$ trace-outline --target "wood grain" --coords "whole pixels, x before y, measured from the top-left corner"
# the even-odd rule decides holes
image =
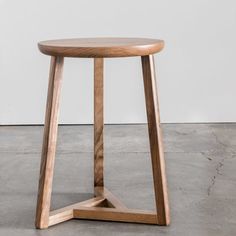
[[[40,50],[45,54],[52,55],[49,80],[47,103],[45,120],[44,135],[41,162],[35,225],[41,229],[75,218],[82,219],[117,221],[139,223],[166,225],[170,223],[168,199],[163,148],[156,86],[154,64],[154,59],[152,55],[147,55],[160,51],[164,45],[163,41],[151,39],[103,38],[77,39],[47,41],[39,43]],[[156,205],[156,211],[152,212],[139,210],[129,209],[116,197],[104,187],[104,163],[103,130],[104,126],[103,109],[103,91],[104,87],[103,80],[104,57],[138,56],[142,55],[142,65],[149,134],[152,165]],[[53,175],[56,147],[58,121],[59,99],[61,88],[63,64],[64,59],[60,56],[77,57],[94,57],[94,191],[95,197],[91,199],[64,207],[50,212],[50,207]]]
[[[104,187],[97,187],[96,186],[95,191],[96,196],[100,196],[104,197],[107,201],[107,206],[109,207],[123,209],[127,209],[127,207],[116,197],[107,189]]]
[[[56,146],[57,136],[58,120],[59,100],[61,88],[62,78],[63,63],[64,59],[61,57],[51,57],[51,63],[49,79],[48,91],[46,111],[45,122],[43,143],[41,161],[40,173],[38,191],[38,196],[36,214],[36,220],[35,222],[36,228],[47,228],[49,221],[49,214],[51,197],[52,185],[53,174]]]
[[[103,186],[104,184],[103,169],[103,158],[104,153],[103,148],[103,128],[104,124],[103,117],[103,58],[95,58],[94,61],[94,187],[99,186]]]
[[[156,213],[152,212],[144,211],[140,210],[126,209],[107,208],[93,207],[88,208],[86,207],[79,207],[78,209],[74,209],[74,218],[81,219],[103,220],[107,221],[111,221],[130,222],[135,223],[154,224],[158,224]]]
[[[103,197],[96,197],[94,198],[74,204],[58,209],[50,212],[49,219],[49,226],[50,226],[66,221],[74,218],[74,209],[75,209],[81,206],[86,207],[96,207],[101,205],[105,200]]]
[[[164,46],[164,41],[156,39],[138,38],[80,38],[74,39],[67,39],[51,40],[47,41],[39,42],[38,47],[41,52],[48,55],[70,57],[90,57],[94,58],[113,57],[119,57],[142,56],[152,54],[161,51]]]
[[[156,84],[154,62],[154,58],[152,54],[148,56],[143,56],[142,59],[143,76],[144,84],[145,95],[147,115],[149,132],[150,147],[151,153],[152,164],[154,185],[156,204],[158,219],[159,224],[163,225],[167,225],[170,223],[169,206],[168,202],[167,185],[166,177],[165,172],[165,165],[163,147],[161,130],[160,125],[159,108],[157,95]]]

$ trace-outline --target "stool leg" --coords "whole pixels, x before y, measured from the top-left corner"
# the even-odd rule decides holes
[[[104,187],[103,170],[103,128],[104,124],[103,119],[103,63],[104,59],[102,58],[95,58],[94,61],[94,187]]]
[[[38,191],[38,196],[36,214],[36,219],[35,224],[36,228],[47,228],[49,223],[49,215],[51,198],[52,184],[54,164],[55,157],[57,136],[58,122],[59,99],[61,88],[62,77],[63,63],[64,59],[61,57],[52,57],[50,70],[48,90],[45,121],[44,133],[41,162],[39,182]]]
[[[146,106],[148,123],[149,133],[150,147],[152,163],[153,176],[155,195],[157,214],[159,224],[164,225],[168,225],[170,221],[168,200],[167,187],[165,172],[164,151],[163,153],[162,137],[161,133],[158,103],[156,85],[155,73],[154,62],[154,58],[152,54],[147,56],[142,56],[142,61],[143,75],[145,94]]]

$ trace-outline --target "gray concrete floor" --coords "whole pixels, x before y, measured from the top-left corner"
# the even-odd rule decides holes
[[[0,236],[29,235],[45,236],[102,235],[157,235],[206,236],[227,235],[232,236],[236,235],[236,124],[169,124],[163,126],[166,162],[172,221],[170,227],[164,227],[136,224],[78,220],[73,220],[50,228],[46,230],[34,230],[34,220],[42,137],[42,127],[32,126],[0,127]],[[114,125],[105,127],[105,184],[111,190],[125,203],[131,208],[154,209],[154,200],[147,129],[146,125]],[[54,179],[52,205],[53,209],[88,198],[92,196],[93,172],[93,139],[92,126],[60,126],[59,131],[59,138]]]

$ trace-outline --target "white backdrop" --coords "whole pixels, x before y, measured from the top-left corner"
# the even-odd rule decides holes
[[[104,0],[95,1],[89,0],[0,0],[0,124],[42,124],[44,117],[49,65],[50,58],[39,53],[36,43],[41,40],[59,38],[107,36],[147,37],[164,39],[166,43],[166,49],[156,56],[156,63],[158,75],[158,86],[160,94],[161,122],[227,122],[236,121],[236,0],[147,0],[143,1],[131,0],[122,0],[118,1]],[[141,123],[146,121],[140,59],[136,58],[124,59],[106,59],[105,64],[105,122],[110,123]],[[60,123],[93,123],[93,64],[91,59],[66,59],[65,64],[63,89],[62,93]]]

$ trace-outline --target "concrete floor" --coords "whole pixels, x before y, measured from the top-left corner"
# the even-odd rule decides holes
[[[50,228],[46,230],[34,230],[34,219],[42,137],[42,127],[30,126],[0,127],[0,236],[31,235],[43,236],[106,235],[123,235],[208,236],[225,235],[232,236],[236,235],[236,124],[169,124],[163,126],[167,173],[171,208],[171,215],[172,219],[171,226],[165,227],[125,223],[120,223],[78,220],[73,220]],[[118,125],[105,127],[105,168],[106,186],[111,190],[125,203],[131,208],[154,209],[154,200],[147,129],[146,125]],[[52,209],[89,198],[92,194],[93,177],[92,173],[93,167],[93,141],[92,126],[61,126],[59,130],[59,138],[54,183],[52,205]]]

